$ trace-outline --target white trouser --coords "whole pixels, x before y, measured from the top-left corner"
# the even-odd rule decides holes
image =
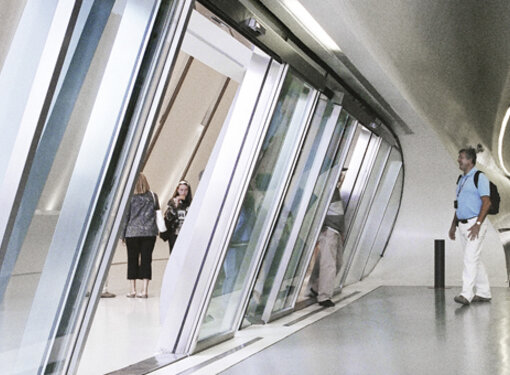
[[[491,298],[491,295],[489,281],[484,267],[480,258],[482,244],[487,231],[487,222],[482,223],[479,233],[478,238],[471,240],[468,238],[469,232],[468,230],[477,222],[477,216],[468,220],[469,221],[465,224],[459,222],[459,227],[460,237],[464,250],[463,286],[461,294],[463,296],[469,301],[471,301],[475,294],[481,297],[487,298]]]
[[[341,266],[343,255],[343,245],[340,234],[332,229],[327,228],[321,232],[318,242],[319,251],[310,280],[310,285],[314,290],[318,292],[317,300],[321,302],[332,298],[335,286],[335,281],[337,273]]]

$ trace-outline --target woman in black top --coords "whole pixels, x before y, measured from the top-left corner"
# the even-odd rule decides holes
[[[128,263],[127,276],[128,280],[130,280],[131,290],[126,296],[130,298],[136,297],[141,298],[148,298],[148,286],[151,279],[151,271],[152,255],[158,230],[156,222],[156,210],[160,208],[157,195],[151,192],[146,178],[141,172],[135,187],[134,194],[131,199],[129,208],[127,214],[127,222],[124,233],[124,240],[127,246]],[[141,293],[137,294],[136,287],[136,279],[143,279],[143,288]]]
[[[192,200],[192,193],[190,185],[187,181],[184,180],[179,182],[172,197],[168,202],[168,206],[165,215],[165,221],[167,229],[166,236],[161,236],[164,240],[168,239],[170,252],[171,252],[175,243],[177,237],[182,226]]]

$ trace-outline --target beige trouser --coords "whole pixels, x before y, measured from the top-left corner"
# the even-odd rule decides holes
[[[332,298],[335,286],[335,282],[337,271],[341,268],[343,256],[343,244],[339,233],[329,228],[327,228],[321,232],[318,242],[319,251],[310,279],[310,285],[314,290],[318,292],[318,301],[321,302]]]
[[[476,223],[477,219],[476,217],[468,220],[466,224],[459,223],[460,238],[464,248],[463,285],[461,295],[465,297],[468,301],[471,301],[475,294],[481,297],[491,298],[491,295],[489,281],[483,264],[480,258],[482,244],[487,231],[487,222],[484,222],[481,226],[478,237],[473,240],[469,240],[468,235],[469,234],[468,229]]]

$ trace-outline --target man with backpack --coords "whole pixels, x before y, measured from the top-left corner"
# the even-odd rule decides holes
[[[454,298],[455,302],[465,305],[475,302],[490,302],[491,296],[489,281],[484,267],[480,258],[482,244],[487,231],[487,223],[485,219],[491,206],[490,189],[490,183],[486,176],[475,168],[476,160],[476,150],[471,147],[459,150],[458,163],[463,175],[459,176],[456,192],[456,199],[454,203],[455,212],[449,233],[450,239],[455,240],[456,230],[458,226],[461,241],[464,248],[464,260],[462,292]]]

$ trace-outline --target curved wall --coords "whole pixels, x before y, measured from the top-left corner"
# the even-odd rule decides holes
[[[510,185],[495,162],[494,138],[499,130],[498,119],[502,117],[508,92],[500,89],[508,76],[506,49],[498,49],[507,34],[499,32],[506,19],[495,16],[509,5],[500,3],[501,7],[479,13],[480,2],[469,1],[462,7],[439,1],[417,3],[407,6],[401,0],[392,3],[369,0],[363,2],[326,0],[322,2],[302,1],[304,6],[342,49],[337,55],[355,67],[359,74],[392,108],[412,131],[408,134],[396,124],[391,124],[399,137],[403,148],[405,171],[404,190],[400,212],[384,257],[370,277],[389,284],[433,285],[433,270],[434,238],[446,239],[446,284],[461,285],[462,253],[459,242],[450,241],[447,237],[452,218],[456,179],[460,172],[456,166],[457,150],[467,145],[483,144],[487,150],[479,155],[479,167],[498,185],[502,199],[501,214],[489,218],[491,222],[482,257],[486,265],[492,285],[508,285],[503,248],[497,229],[510,228]],[[510,231],[500,234],[503,241],[510,240]]]
[[[404,155],[405,171],[404,190],[399,214],[385,254],[373,272],[369,277],[384,284],[401,285],[434,285],[434,239],[446,239],[446,285],[462,285],[462,249],[459,241],[448,240],[448,232],[454,212],[453,207],[456,180],[460,172],[455,161],[443,145],[434,131],[429,128],[419,128],[413,135],[399,136]],[[482,259],[487,269],[492,286],[507,286],[504,252],[498,233],[490,223],[482,254]],[[488,218],[493,222],[500,215]],[[485,168],[480,164],[479,169]]]

